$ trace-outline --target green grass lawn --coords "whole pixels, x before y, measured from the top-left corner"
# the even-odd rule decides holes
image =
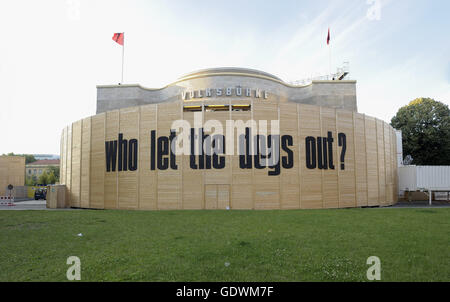
[[[81,281],[366,281],[367,261],[368,256],[378,256],[381,260],[381,281],[450,281],[450,209],[342,209],[336,210],[260,211],[167,211],[151,212],[141,211],[85,210],[63,211],[0,211],[0,281],[66,281],[67,261],[68,256],[78,256],[81,260]]]

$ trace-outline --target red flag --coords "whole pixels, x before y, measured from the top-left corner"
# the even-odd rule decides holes
[[[117,43],[123,46],[124,44],[124,33],[114,33],[114,35],[112,39]]]
[[[328,29],[327,43],[328,46],[330,42],[330,29]]]

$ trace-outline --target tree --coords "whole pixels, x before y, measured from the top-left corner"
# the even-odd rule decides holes
[[[32,163],[36,161],[37,161],[34,156],[35,155],[28,154],[24,154],[24,155],[26,159],[26,164]]]
[[[47,173],[45,170],[39,177],[38,184],[45,185],[47,185],[49,183],[48,178],[49,178]]]
[[[29,186],[33,186],[36,185],[36,176],[30,176],[32,177],[27,177],[26,180],[25,185]]]
[[[403,141],[403,152],[405,156],[412,155],[414,165],[450,165],[450,110],[448,105],[442,103],[429,98],[418,98],[409,103],[407,106],[400,108],[396,115],[391,119],[391,126],[402,131]]]
[[[59,181],[60,173],[60,167],[58,166],[49,166],[48,168],[49,174],[52,174],[53,173],[56,179],[55,181],[57,182]]]
[[[54,173],[51,171],[48,175],[48,183],[46,184],[55,184],[57,181],[57,179]]]

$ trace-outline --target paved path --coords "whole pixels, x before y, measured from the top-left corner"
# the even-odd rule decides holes
[[[19,201],[15,202],[15,206],[0,205],[0,210],[45,210],[46,208],[46,200],[39,200],[29,199],[31,200]]]
[[[429,201],[414,201],[410,202],[400,202],[390,208],[450,208],[450,202],[438,201],[433,201],[431,206],[429,205]]]

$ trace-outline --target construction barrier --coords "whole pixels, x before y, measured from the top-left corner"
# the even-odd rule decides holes
[[[16,206],[14,202],[14,197],[8,196],[0,196],[0,205],[7,206]]]

